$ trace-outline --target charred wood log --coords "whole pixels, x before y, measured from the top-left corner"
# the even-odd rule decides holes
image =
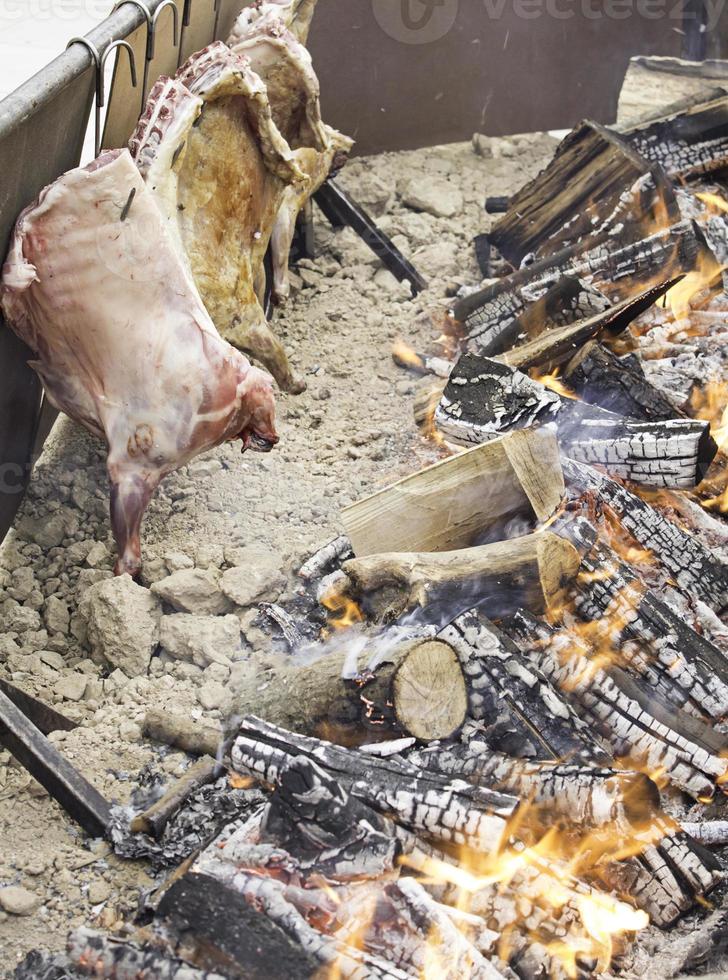
[[[344,563],[342,576],[331,582],[326,602],[344,599],[366,600],[378,619],[391,620],[399,617],[404,611],[446,599],[471,605],[474,598],[482,600],[489,599],[493,608],[499,607],[503,613],[519,604],[540,612],[556,602],[578,566],[578,556],[563,538],[548,532],[538,532],[506,541],[441,553],[385,553],[354,559]]]
[[[644,587],[638,576],[605,545],[596,541],[596,531],[583,519],[564,526],[564,533],[584,549],[576,608],[583,620],[600,622],[606,634],[618,645],[621,640],[632,639],[635,643],[622,643],[622,652],[626,665],[639,676],[643,676],[673,703],[703,717],[719,719],[728,714],[728,657],[716,646],[697,633],[665,603]]]
[[[80,974],[108,980],[226,980],[221,973],[197,969],[182,960],[166,955],[163,951],[122,938],[106,935],[94,929],[80,927],[70,934],[67,943],[68,956],[74,967]],[[297,980],[304,980],[310,975],[301,971],[300,959],[296,971],[291,976]]]
[[[668,399],[662,391],[650,383],[641,372],[632,369],[603,345],[593,341],[586,344],[571,360],[561,374],[561,381],[583,401],[603,408],[623,417],[643,421],[663,421],[679,417],[686,417],[685,413]]]
[[[697,799],[712,798],[717,783],[726,771],[726,762],[719,757],[725,746],[724,740],[714,735],[711,728],[657,696],[651,688],[641,686],[615,664],[605,664],[601,648],[592,649],[587,641],[572,630],[562,629],[555,631],[525,611],[521,611],[503,625],[528,654],[531,661],[568,699],[583,721],[608,742],[615,757],[629,758],[637,768],[644,767],[651,773],[663,772],[670,783]]]
[[[569,455],[582,462],[601,464],[613,475],[648,486],[692,488],[701,481],[718,450],[707,423],[688,419],[677,419],[660,422],[632,422],[599,408],[565,398],[516,370],[495,360],[464,354],[454,368],[435,415],[437,426],[446,438],[460,444],[482,443],[503,432],[549,422],[556,422],[560,447]]]
[[[710,102],[697,105],[675,115],[665,117],[646,126],[640,125],[626,131],[624,135],[639,154],[652,163],[660,166],[670,178],[694,179],[724,169],[728,164],[728,99],[725,95]]]
[[[532,288],[527,284],[507,292],[501,291],[496,283],[492,288],[493,298],[480,310],[478,327],[471,330],[468,339],[468,349],[486,356],[501,354],[517,344],[534,337],[550,327],[561,327],[606,313],[611,307],[610,301],[597,290],[577,278],[565,275],[552,284]]]
[[[439,632],[438,637],[448,642],[458,653],[468,682],[470,717],[487,724],[486,738],[512,755],[547,757],[558,759],[573,757],[601,761],[606,757],[603,749],[595,742],[590,732],[547,678],[524,658],[513,642],[477,610],[471,610],[460,616]]]
[[[446,644],[429,638],[388,643],[382,653],[370,648],[354,659],[348,649],[329,654],[305,666],[287,665],[276,667],[264,673],[254,672],[236,687],[235,710],[242,715],[255,712],[266,721],[308,735],[324,736],[341,744],[353,745],[394,734],[412,735],[425,741],[447,737],[460,728],[466,716],[467,698],[463,673],[455,652]]]
[[[591,467],[565,459],[563,464],[568,483],[580,494],[591,493],[616,513],[626,530],[644,547],[650,550],[672,574],[680,588],[697,596],[717,612],[723,611],[728,603],[728,566],[711,550],[705,547],[699,539],[665,517],[657,510],[623,486]]]
[[[453,550],[477,544],[484,533],[497,522],[517,513],[525,513],[540,522],[548,520],[562,504],[564,487],[557,442],[552,432],[530,430],[514,433],[445,460],[411,475],[342,511],[342,521],[358,558],[382,552],[436,552]]]
[[[443,841],[469,845],[479,850],[489,850],[496,847],[503,833],[506,819],[513,815],[519,803],[515,798],[492,791],[479,789],[462,782],[451,782],[432,774],[419,772],[416,768],[393,758],[383,759],[278,729],[250,716],[243,721],[231,749],[231,762],[235,771],[255,778],[270,785],[278,785],[282,773],[296,754],[311,759],[337,780],[348,793],[409,829]]]
[[[176,781],[164,795],[145,811],[135,816],[130,823],[130,830],[135,833],[145,833],[159,840],[170,820],[184,804],[192,793],[216,779],[220,773],[221,767],[211,756],[204,756],[188,768],[181,778]]]
[[[686,834],[706,847],[723,847],[728,846],[728,820],[708,820],[703,822],[683,821],[682,827]]]
[[[185,957],[201,967],[218,971],[225,977],[264,980],[275,975],[309,978],[315,973],[319,960],[297,940],[271,918],[260,911],[242,895],[222,882],[203,874],[190,872],[172,883],[163,895],[157,910],[157,920],[166,924],[176,945],[185,951]]]
[[[672,188],[659,167],[649,164],[625,139],[597,124],[588,121],[581,124],[561,142],[551,163],[537,176],[511,198],[507,213],[490,231],[491,240],[505,258],[518,267],[529,254],[545,255],[619,225],[635,240],[640,237],[644,228],[679,220],[679,213]]]
[[[612,824],[625,828],[636,825],[646,825],[659,811],[659,792],[654,784],[645,774],[564,762],[535,762],[519,759],[491,751],[486,742],[473,740],[468,744],[430,747],[408,755],[408,761],[451,777],[458,775],[472,783],[508,792],[531,801],[539,810],[544,821],[551,824],[555,818],[578,827],[589,828]]]
[[[693,269],[701,255],[711,255],[702,234],[694,222],[686,220],[637,240],[621,235],[596,234],[587,242],[573,245],[523,268],[459,300],[450,311],[452,318],[465,327],[469,342],[477,345],[480,334],[487,331],[492,320],[510,316],[518,315],[526,304],[516,295],[525,288],[534,300],[564,277],[576,277],[596,289],[615,303],[633,296],[640,283],[644,289],[656,282],[665,282]],[[498,307],[492,306],[497,299]]]

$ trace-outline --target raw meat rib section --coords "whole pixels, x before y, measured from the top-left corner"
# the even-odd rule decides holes
[[[264,83],[249,68],[246,60],[232,53],[223,43],[217,42],[191,57],[174,79],[161,78],[153,88],[129,148],[183,252],[209,314],[223,337],[236,347],[254,356],[273,374],[282,389],[296,392],[306,386],[292,374],[284,349],[270,329],[261,303],[265,285],[264,258],[287,185],[308,180],[272,119]]]
[[[277,440],[270,378],[219,336],[156,202],[127,150],[106,152],[87,167],[72,170],[44,189],[37,202],[20,214],[0,285],[0,304],[8,323],[36,354],[35,367],[53,404],[107,442],[112,524],[118,547],[117,573],[137,574],[141,566],[140,524],[152,494],[163,476],[223,441],[240,438],[245,448],[270,449]]]

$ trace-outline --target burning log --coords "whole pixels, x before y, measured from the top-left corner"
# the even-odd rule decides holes
[[[538,316],[538,303],[519,319],[519,323],[531,340],[504,353],[496,359],[521,370],[546,364],[559,364],[567,360],[584,344],[605,331],[611,335],[617,335],[624,331],[632,321],[648,309],[673,285],[680,280],[671,280],[646,290],[635,297],[623,301],[585,319],[567,320],[566,325],[552,329],[545,329],[548,321]]]
[[[467,591],[482,600],[488,598],[506,611],[517,603],[540,612],[557,600],[567,582],[571,580],[578,566],[578,554],[568,542],[549,532],[540,532],[506,541],[452,551],[436,553],[390,553],[371,555],[346,561],[342,567],[343,575],[331,583],[327,601],[363,598],[374,604],[377,618],[386,619],[396,618],[407,609],[426,606],[445,597],[466,598]]]
[[[497,283],[490,287],[493,297],[479,312],[479,324],[471,330],[468,339],[468,348],[485,356],[493,356],[504,352],[526,338],[532,338],[550,326],[563,326],[607,312],[611,305],[607,298],[581,280],[570,276],[562,276],[552,285],[533,288],[526,284],[504,293]],[[457,306],[452,313],[457,316]]]
[[[705,547],[699,539],[665,517],[661,513],[623,486],[591,467],[565,459],[563,465],[569,484],[580,494],[593,493],[618,516],[625,529],[644,547],[650,550],[673,575],[679,587],[701,599],[717,612],[722,612],[728,603],[728,567],[713,551]]]
[[[525,611],[521,611],[503,625],[521,646],[531,661],[569,701],[584,722],[610,745],[614,757],[629,757],[637,768],[645,767],[652,773],[662,772],[670,783],[697,799],[709,799],[714,795],[716,784],[726,772],[726,762],[719,757],[724,745],[708,726],[660,698],[652,689],[646,689],[615,664],[603,664],[599,649],[594,650],[573,630],[564,629],[554,630]]]
[[[402,733],[426,741],[447,737],[459,729],[465,719],[467,707],[466,685],[457,655],[446,643],[426,638],[385,645],[380,652],[373,646],[356,657],[347,649],[339,653],[331,653],[306,666],[280,666],[263,673],[253,673],[236,688],[235,709],[242,714],[253,712],[271,723],[308,735],[322,735],[344,744],[358,744],[376,737]]]
[[[578,461],[603,465],[611,474],[646,486],[691,488],[700,483],[717,451],[708,423],[687,419],[676,419],[660,422],[632,422],[599,408],[565,398],[516,370],[495,360],[464,354],[455,366],[435,415],[436,424],[447,439],[460,444],[482,443],[505,431],[556,421],[560,447]]]
[[[646,679],[671,702],[700,716],[719,720],[728,713],[728,659],[722,651],[696,632],[665,603],[643,586],[637,575],[606,546],[597,541],[597,532],[584,519],[566,526],[563,532],[584,549],[576,608],[583,620],[603,622],[606,632],[617,640],[623,636],[637,642],[622,644],[622,653],[629,668]]]
[[[443,461],[412,475],[345,509],[342,514],[342,521],[358,558],[386,551],[418,552],[445,551],[472,546],[496,522],[517,513],[526,513],[544,523],[560,506],[564,492],[558,446],[553,432],[527,430],[509,435]]]
[[[350,795],[409,829],[441,841],[468,845],[477,850],[491,850],[497,846],[504,832],[506,819],[512,816],[519,804],[515,798],[492,791],[473,787],[460,781],[450,782],[434,774],[421,772],[415,767],[394,758],[379,758],[354,750],[347,750],[322,741],[284,731],[253,717],[245,718],[231,748],[231,764],[235,771],[271,785],[277,785],[283,772],[296,755],[310,759],[337,780]]]
[[[565,276],[578,278],[599,291],[615,303],[633,296],[640,283],[645,288],[654,283],[674,279],[696,267],[701,256],[710,254],[701,232],[694,222],[685,220],[636,241],[622,236],[602,234],[593,236],[586,245],[572,245],[516,272],[459,300],[451,310],[451,316],[466,328],[469,343],[477,344],[479,335],[488,329],[495,316],[493,303],[496,299],[501,309],[509,305],[517,316],[525,306],[521,298],[512,296],[525,288],[534,299]]]
[[[682,822],[682,827],[685,833],[702,844],[709,847],[721,847],[728,846],[728,820],[712,820],[714,821],[696,822]]]
[[[470,715],[474,720],[486,723],[485,738],[494,746],[515,755],[532,755],[557,759],[572,757],[604,760],[604,752],[564,699],[545,676],[525,660],[515,645],[476,609],[461,615],[438,633],[438,638],[451,644],[458,653],[468,682]]]
[[[225,980],[223,974],[196,969],[181,959],[171,958],[169,954],[146,943],[142,944],[123,938],[106,935],[94,929],[80,927],[68,936],[67,953],[75,969],[82,975],[119,980],[130,978],[137,980]],[[303,974],[296,974],[303,980]]]
[[[650,164],[634,150],[626,140],[595,123],[587,121],[581,124],[561,142],[551,163],[537,176],[512,197],[506,214],[490,231],[491,240],[505,258],[517,267],[531,254],[541,256],[557,251],[565,246],[587,240],[595,233],[607,232],[619,225],[633,241],[640,237],[644,227],[655,227],[679,220],[679,212],[672,188],[659,167]]]
[[[593,404],[627,418],[643,421],[664,421],[678,417],[686,417],[686,413],[672,403],[661,390],[650,383],[641,371],[634,369],[601,344],[591,340],[574,356],[560,376],[565,385],[583,401]]]
[[[660,166],[670,178],[688,180],[714,173],[723,169],[728,165],[728,98],[724,95],[712,101],[692,106],[685,111],[666,116],[646,126],[638,125],[624,132],[624,136],[645,159]]]
[[[516,759],[490,750],[486,742],[474,740],[467,744],[430,747],[408,755],[408,761],[450,777],[460,776],[477,785],[512,793],[535,803],[550,826],[555,817],[582,829],[612,824],[625,828],[637,824],[647,824],[650,818],[659,812],[659,792],[654,784],[645,774],[571,763],[531,761]]]

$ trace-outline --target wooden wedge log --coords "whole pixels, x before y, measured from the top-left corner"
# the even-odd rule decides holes
[[[680,588],[698,597],[720,614],[728,605],[728,567],[713,550],[704,546],[699,538],[667,518],[658,510],[623,486],[592,467],[570,460],[563,460],[564,471],[571,488],[579,494],[592,493],[616,514],[627,531],[644,547],[651,551],[665,568],[669,570]]]
[[[437,427],[447,439],[457,444],[475,444],[487,441],[496,435],[514,429],[555,422],[561,449],[578,461],[603,465],[612,475],[651,487],[692,488],[701,482],[718,450],[707,423],[690,419],[675,419],[658,422],[632,422],[597,407],[565,398],[515,369],[495,360],[464,354],[455,366],[435,414]]]
[[[412,552],[447,551],[474,545],[494,523],[519,513],[526,514],[540,522],[548,520],[561,504],[564,491],[557,441],[553,432],[528,430],[513,433],[424,469],[345,509],[342,513],[342,521],[357,557],[392,551]]]
[[[327,598],[347,598],[367,603],[377,618],[390,620],[415,607],[424,607],[436,601],[446,599],[469,605],[475,600],[489,600],[492,607],[506,612],[517,604],[541,612],[556,602],[578,567],[578,553],[564,539],[549,532],[539,532],[526,536],[476,547],[437,553],[388,553],[372,555],[347,561],[342,567],[343,575],[331,582]]]

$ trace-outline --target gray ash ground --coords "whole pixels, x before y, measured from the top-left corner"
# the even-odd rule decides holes
[[[340,532],[339,511],[354,500],[437,459],[438,450],[415,429],[412,413],[414,378],[396,367],[391,358],[392,343],[402,336],[416,349],[430,351],[448,295],[479,278],[471,240],[492,221],[483,212],[484,195],[511,195],[549,161],[556,143],[545,134],[479,142],[479,154],[468,143],[354,160],[339,179],[430,280],[430,288],[414,300],[349,229],[333,233],[317,215],[318,257],[298,267],[290,306],[277,315],[276,328],[309,387],[302,396],[278,396],[280,446],[269,456],[241,455],[237,445],[224,446],[170,476],[153,499],[143,530],[144,588],[109,586],[113,559],[103,447],[68,419],[60,419],[36,468],[15,528],[0,551],[0,674],[80,722],[75,732],[52,735],[52,740],[102,793],[123,805],[152,772],[171,780],[186,769],[187,756],[155,747],[141,736],[141,723],[149,706],[167,708],[196,718],[221,721],[234,706],[236,682],[271,658],[271,638],[256,621],[260,601],[274,601],[290,590],[293,572],[310,553]],[[4,751],[0,753],[0,972],[7,977],[30,949],[62,951],[68,930],[83,923],[109,928],[135,911],[141,894],[153,884],[149,862],[121,860],[102,842],[89,842],[44,791]],[[707,924],[706,915],[693,914],[668,935],[649,928],[625,964],[627,976],[666,977]],[[17,886],[15,911],[2,909],[4,886]],[[672,362],[664,360],[665,384],[672,384]]]

